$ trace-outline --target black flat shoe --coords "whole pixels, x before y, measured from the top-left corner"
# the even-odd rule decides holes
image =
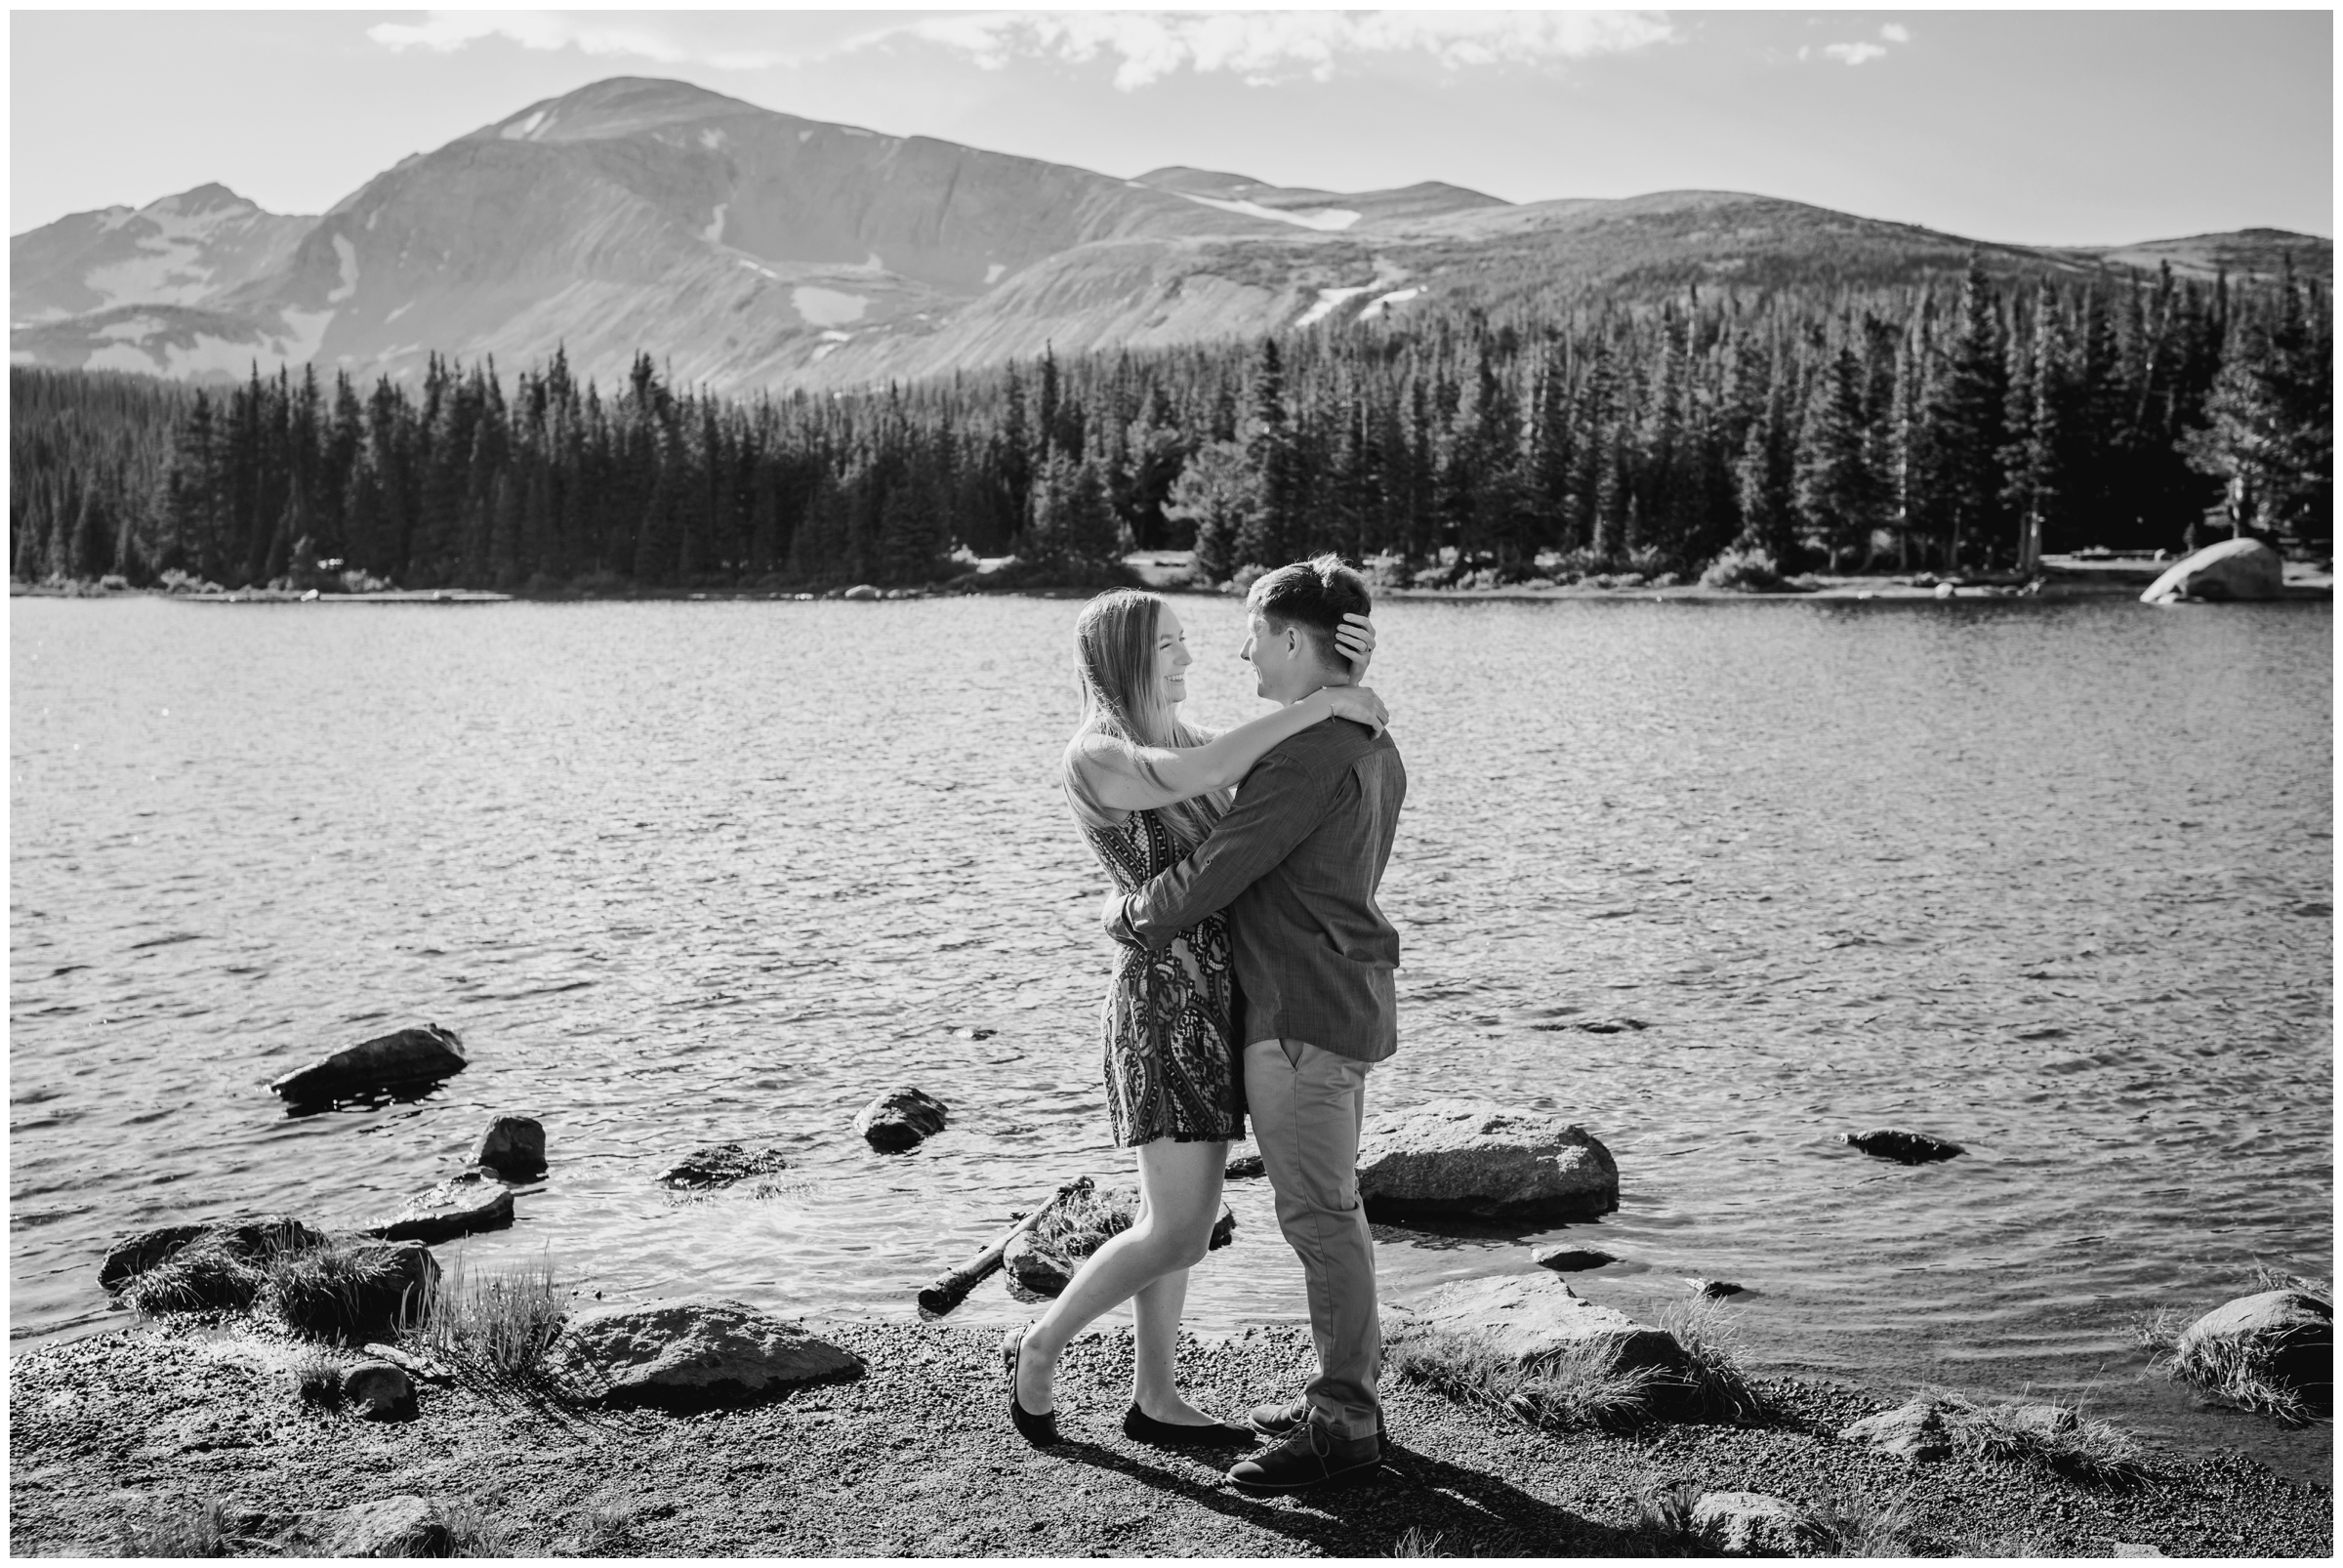
[[[1257,1435],[1250,1428],[1223,1423],[1193,1424],[1161,1422],[1148,1416],[1134,1403],[1124,1416],[1122,1429],[1128,1438],[1156,1447],[1200,1449],[1250,1446],[1257,1441]]]
[[[1038,1447],[1052,1445],[1059,1440],[1055,1412],[1036,1415],[1024,1409],[1017,1398],[1016,1382],[1025,1329],[1011,1329],[1003,1342],[1005,1368],[1009,1387],[1008,1410],[1012,1426],[1031,1444]]]

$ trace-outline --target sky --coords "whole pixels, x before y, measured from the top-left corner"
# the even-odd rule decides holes
[[[2333,24],[2331,12],[1361,11],[76,12],[10,13],[10,232],[218,181],[274,212],[319,213],[396,161],[588,83],[616,75],[675,77],[776,110],[1061,162],[1123,177],[1176,163],[1339,192],[1443,180],[1517,202],[1701,187],[1759,192],[1987,240],[2095,245],[2260,226],[2333,235]]]

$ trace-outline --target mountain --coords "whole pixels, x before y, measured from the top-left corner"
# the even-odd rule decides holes
[[[239,379],[255,359],[412,377],[431,351],[528,364],[564,348],[575,371],[612,384],[639,350],[665,360],[675,378],[729,392],[917,378],[1041,352],[1169,345],[1404,312],[1433,299],[1492,305],[1601,295],[1641,299],[1683,289],[1883,284],[1956,272],[1975,249],[1995,271],[2080,273],[2111,268],[2268,270],[2290,246],[2310,270],[2331,272],[2331,242],[2263,230],[2099,249],[1998,246],[1763,196],[1706,190],[1519,205],[1438,182],[1354,194],[1271,186],[1243,175],[1172,166],[1129,181],[1058,164],[781,114],[681,83],[621,77],[547,101],[382,173],[320,218],[274,217],[214,185],[140,208],[76,215],[12,240],[12,361]]]

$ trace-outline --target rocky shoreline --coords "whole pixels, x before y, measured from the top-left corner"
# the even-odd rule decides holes
[[[1007,1426],[997,1335],[943,1324],[830,1322],[810,1327],[861,1360],[860,1372],[795,1385],[762,1402],[687,1414],[586,1408],[476,1378],[425,1375],[412,1419],[379,1423],[303,1403],[293,1376],[300,1344],[248,1318],[163,1319],[11,1357],[10,1549],[22,1556],[118,1551],[143,1521],[211,1507],[241,1553],[362,1550],[364,1530],[432,1511],[469,1532],[468,1550],[529,1555],[1716,1555],[1718,1545],[1683,1533],[1695,1495],[1765,1493],[1869,1541],[1925,1554],[2326,1556],[2334,1550],[2332,1493],[2283,1480],[2236,1456],[2150,1453],[2146,1484],[2110,1489],[1990,1459],[1901,1459],[1836,1435],[1895,1402],[1856,1388],[1788,1379],[1759,1382],[1769,1413],[1756,1424],[1657,1424],[1631,1433],[1541,1431],[1394,1378],[1386,1395],[1394,1454],[1375,1480],[1324,1496],[1258,1498],[1228,1488],[1214,1460],[1145,1448],[1120,1433],[1130,1358],[1128,1331],[1096,1331],[1070,1347],[1059,1382],[1064,1444],[1032,1450]],[[1311,1364],[1307,1333],[1296,1325],[1184,1345],[1182,1374],[1201,1402],[1227,1411],[1293,1391]]]

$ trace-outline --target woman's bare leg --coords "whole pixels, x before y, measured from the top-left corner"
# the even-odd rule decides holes
[[[1227,1147],[1225,1141],[1178,1142],[1165,1137],[1136,1149],[1143,1205],[1134,1225],[1114,1237],[1083,1263],[1065,1290],[1025,1335],[1017,1383],[1017,1400],[1029,1413],[1044,1414],[1055,1410],[1051,1388],[1056,1361],[1075,1335],[1100,1315],[1170,1275],[1182,1275],[1168,1322],[1161,1311],[1144,1311],[1139,1324],[1147,1348],[1158,1352],[1169,1369],[1176,1340],[1177,1314],[1185,1294],[1184,1272],[1207,1254],[1211,1229],[1218,1214]],[[1147,1412],[1161,1419],[1190,1420],[1169,1407]]]

